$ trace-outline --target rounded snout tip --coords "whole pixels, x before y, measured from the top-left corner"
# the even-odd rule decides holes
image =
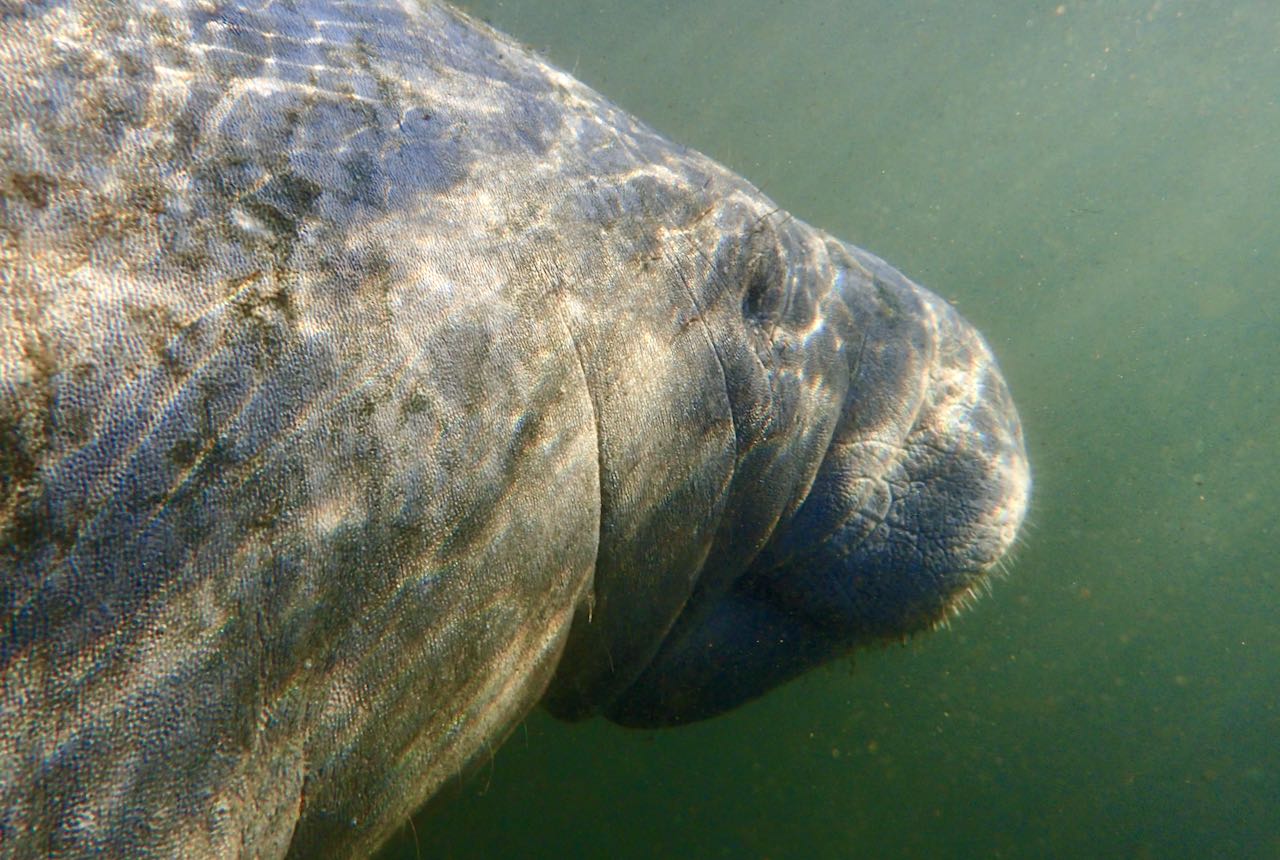
[[[972,570],[985,571],[996,565],[1015,544],[1029,505],[1032,480],[1020,419],[993,352],[981,334],[942,299],[931,296],[936,309],[940,306],[937,323],[942,343],[930,388],[917,430],[949,449],[971,475],[971,497],[982,501],[968,509],[972,519],[964,555]]]

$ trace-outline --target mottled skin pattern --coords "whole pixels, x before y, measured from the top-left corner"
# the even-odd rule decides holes
[[[1030,487],[1017,418],[986,344],[946,305],[874,257],[787,216],[740,177],[671,143],[501,36],[442,6],[405,2],[0,2],[0,856],[318,856],[370,851],[444,782],[487,753],[542,695],[554,712],[649,726],[697,719],[733,707],[827,658],[936,624],[1013,542]]]

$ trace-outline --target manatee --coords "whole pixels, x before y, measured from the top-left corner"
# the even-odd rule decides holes
[[[348,856],[371,852],[432,794],[487,754],[537,702],[568,720],[598,715],[633,727],[687,723],[731,709],[825,661],[932,627],[975,594],[1016,538],[1031,484],[1017,414],[988,345],[950,306],[874,256],[787,215],[744,179],[663,137],[502,35],[438,3],[35,0],[3,7],[0,34],[0,854],[7,856]]]

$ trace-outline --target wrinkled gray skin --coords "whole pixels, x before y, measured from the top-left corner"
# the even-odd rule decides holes
[[[0,855],[346,855],[370,851],[443,783],[490,750],[541,696],[562,717],[601,714],[636,726],[683,722],[725,710],[830,657],[931,626],[970,594],[1015,537],[1030,486],[1016,415],[986,344],[945,304],[872,256],[785,215],[743,179],[666,140],[501,36],[444,7],[378,3],[32,3],[0,6]]]

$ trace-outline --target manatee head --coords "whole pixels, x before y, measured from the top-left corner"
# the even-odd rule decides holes
[[[570,719],[598,712],[623,725],[652,726],[696,721],[733,708],[817,665],[871,643],[897,640],[936,625],[976,594],[1015,539],[1029,499],[1030,477],[1017,413],[991,351],[979,333],[948,304],[871,254],[780,213],[747,192],[721,200],[709,231],[686,230],[681,239],[691,251],[665,275],[687,287],[689,308],[675,324],[700,326],[713,358],[702,398],[723,400],[733,436],[727,465],[707,459],[686,481],[710,483],[713,504],[695,562],[683,566],[633,552],[609,567],[608,492],[593,599],[575,621],[568,648],[546,700],[553,713]],[[664,508],[678,493],[656,499],[651,541],[698,541],[698,529]],[[635,592],[673,594],[663,615],[635,616]]]

